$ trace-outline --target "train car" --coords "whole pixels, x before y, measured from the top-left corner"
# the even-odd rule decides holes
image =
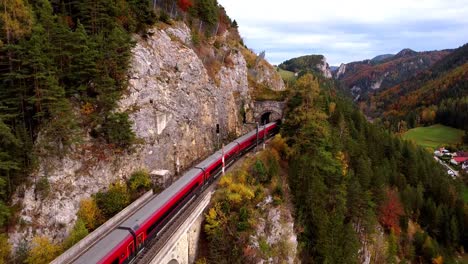
[[[158,236],[159,233],[163,231],[169,221],[180,212],[180,211],[207,183],[212,181],[220,172],[222,168],[222,159],[223,155],[222,151],[217,151],[188,171],[174,183],[162,192],[153,198],[141,208],[134,213],[119,226],[108,234],[72,263],[81,264],[99,263],[112,264],[123,264],[131,262],[150,240]],[[254,147],[257,142],[257,136],[260,141],[275,133],[279,126],[274,122],[261,127],[258,132],[254,130],[239,138],[224,147],[225,166],[228,166],[244,153]]]
[[[94,245],[85,253],[72,263],[78,264],[105,263],[117,264],[128,263],[144,246],[146,241],[156,236],[161,229],[173,215],[171,214],[176,212],[192,197],[191,194],[197,191],[197,188],[203,185],[203,174],[201,170],[197,169],[191,169],[174,183],[162,192],[153,198],[146,204],[127,219],[118,227]]]

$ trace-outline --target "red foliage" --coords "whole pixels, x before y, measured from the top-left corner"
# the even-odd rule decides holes
[[[193,4],[191,0],[179,0],[178,3],[179,8],[183,10],[185,13],[191,6],[192,8]]]
[[[398,191],[390,189],[386,191],[386,198],[384,202],[380,205],[379,212],[379,221],[383,227],[387,230],[393,230],[396,234],[400,234],[399,219],[404,213],[403,208],[398,196]]]

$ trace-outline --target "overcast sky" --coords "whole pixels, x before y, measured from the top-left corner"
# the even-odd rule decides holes
[[[278,64],[290,58],[311,54],[321,54],[325,55],[330,65],[338,65],[343,63],[371,58],[381,54],[396,53],[405,47],[418,51],[435,50],[459,47],[468,41],[468,0],[321,0],[317,1],[305,0],[217,0],[220,4],[224,6],[229,16],[238,22],[240,32],[247,46],[258,53],[265,49],[267,60],[274,64]]]

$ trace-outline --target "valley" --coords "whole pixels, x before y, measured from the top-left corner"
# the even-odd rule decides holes
[[[144,254],[156,240],[165,245],[164,264],[325,263],[401,264],[406,263],[456,264],[465,262],[468,245],[468,76],[467,9],[456,1],[405,5],[395,2],[374,4],[338,0],[335,5],[298,0],[285,6],[275,2],[211,0],[0,0],[0,263],[27,264],[68,263],[66,251],[95,239],[97,247],[82,253],[84,263],[126,264],[152,258]],[[127,205],[134,201],[150,201],[127,215],[128,219],[116,224],[112,218],[131,211]],[[197,202],[202,191],[215,177],[213,193]],[[179,235],[166,244],[162,240],[166,229]],[[186,207],[198,208],[193,224]],[[224,173],[225,165],[240,159],[233,169]],[[186,229],[178,230],[177,223],[187,222]],[[272,135],[267,147],[261,141]],[[95,230],[104,236],[87,236]]]

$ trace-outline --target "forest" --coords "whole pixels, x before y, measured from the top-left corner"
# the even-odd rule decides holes
[[[28,175],[38,164],[38,157],[55,156],[64,156],[85,138],[89,137],[97,144],[104,144],[119,151],[130,151],[136,139],[127,113],[115,111],[116,104],[127,87],[127,72],[131,57],[131,49],[135,45],[131,34],[139,34],[143,37],[147,36],[147,29],[155,23],[171,23],[171,17],[196,19],[212,28],[218,20],[219,7],[216,0],[162,0],[158,1],[138,0],[5,0],[0,2],[0,184],[0,262],[9,258],[10,249],[4,234],[10,226],[17,224],[16,214],[20,209],[18,205],[11,204],[11,198],[21,184],[34,185],[37,199],[43,199],[49,188],[47,177],[28,182]],[[14,260],[19,263],[26,261],[24,256],[23,260]],[[29,263],[41,263],[37,259]],[[41,246],[44,241],[38,241]]]
[[[400,140],[381,127],[367,122],[366,118],[350,101],[335,90],[321,88],[323,81],[311,75],[305,75],[293,86],[288,102],[288,111],[282,130],[282,134],[292,153],[289,157],[289,180],[296,207],[296,222],[301,226],[299,238],[302,243],[302,263],[357,263],[360,241],[371,239],[376,232],[376,226],[382,227],[387,236],[386,252],[372,256],[375,263],[406,263],[434,263],[443,259],[447,263],[453,263],[455,253],[468,245],[468,208],[461,195],[463,184],[460,180],[451,179],[426,151],[410,142]]]

